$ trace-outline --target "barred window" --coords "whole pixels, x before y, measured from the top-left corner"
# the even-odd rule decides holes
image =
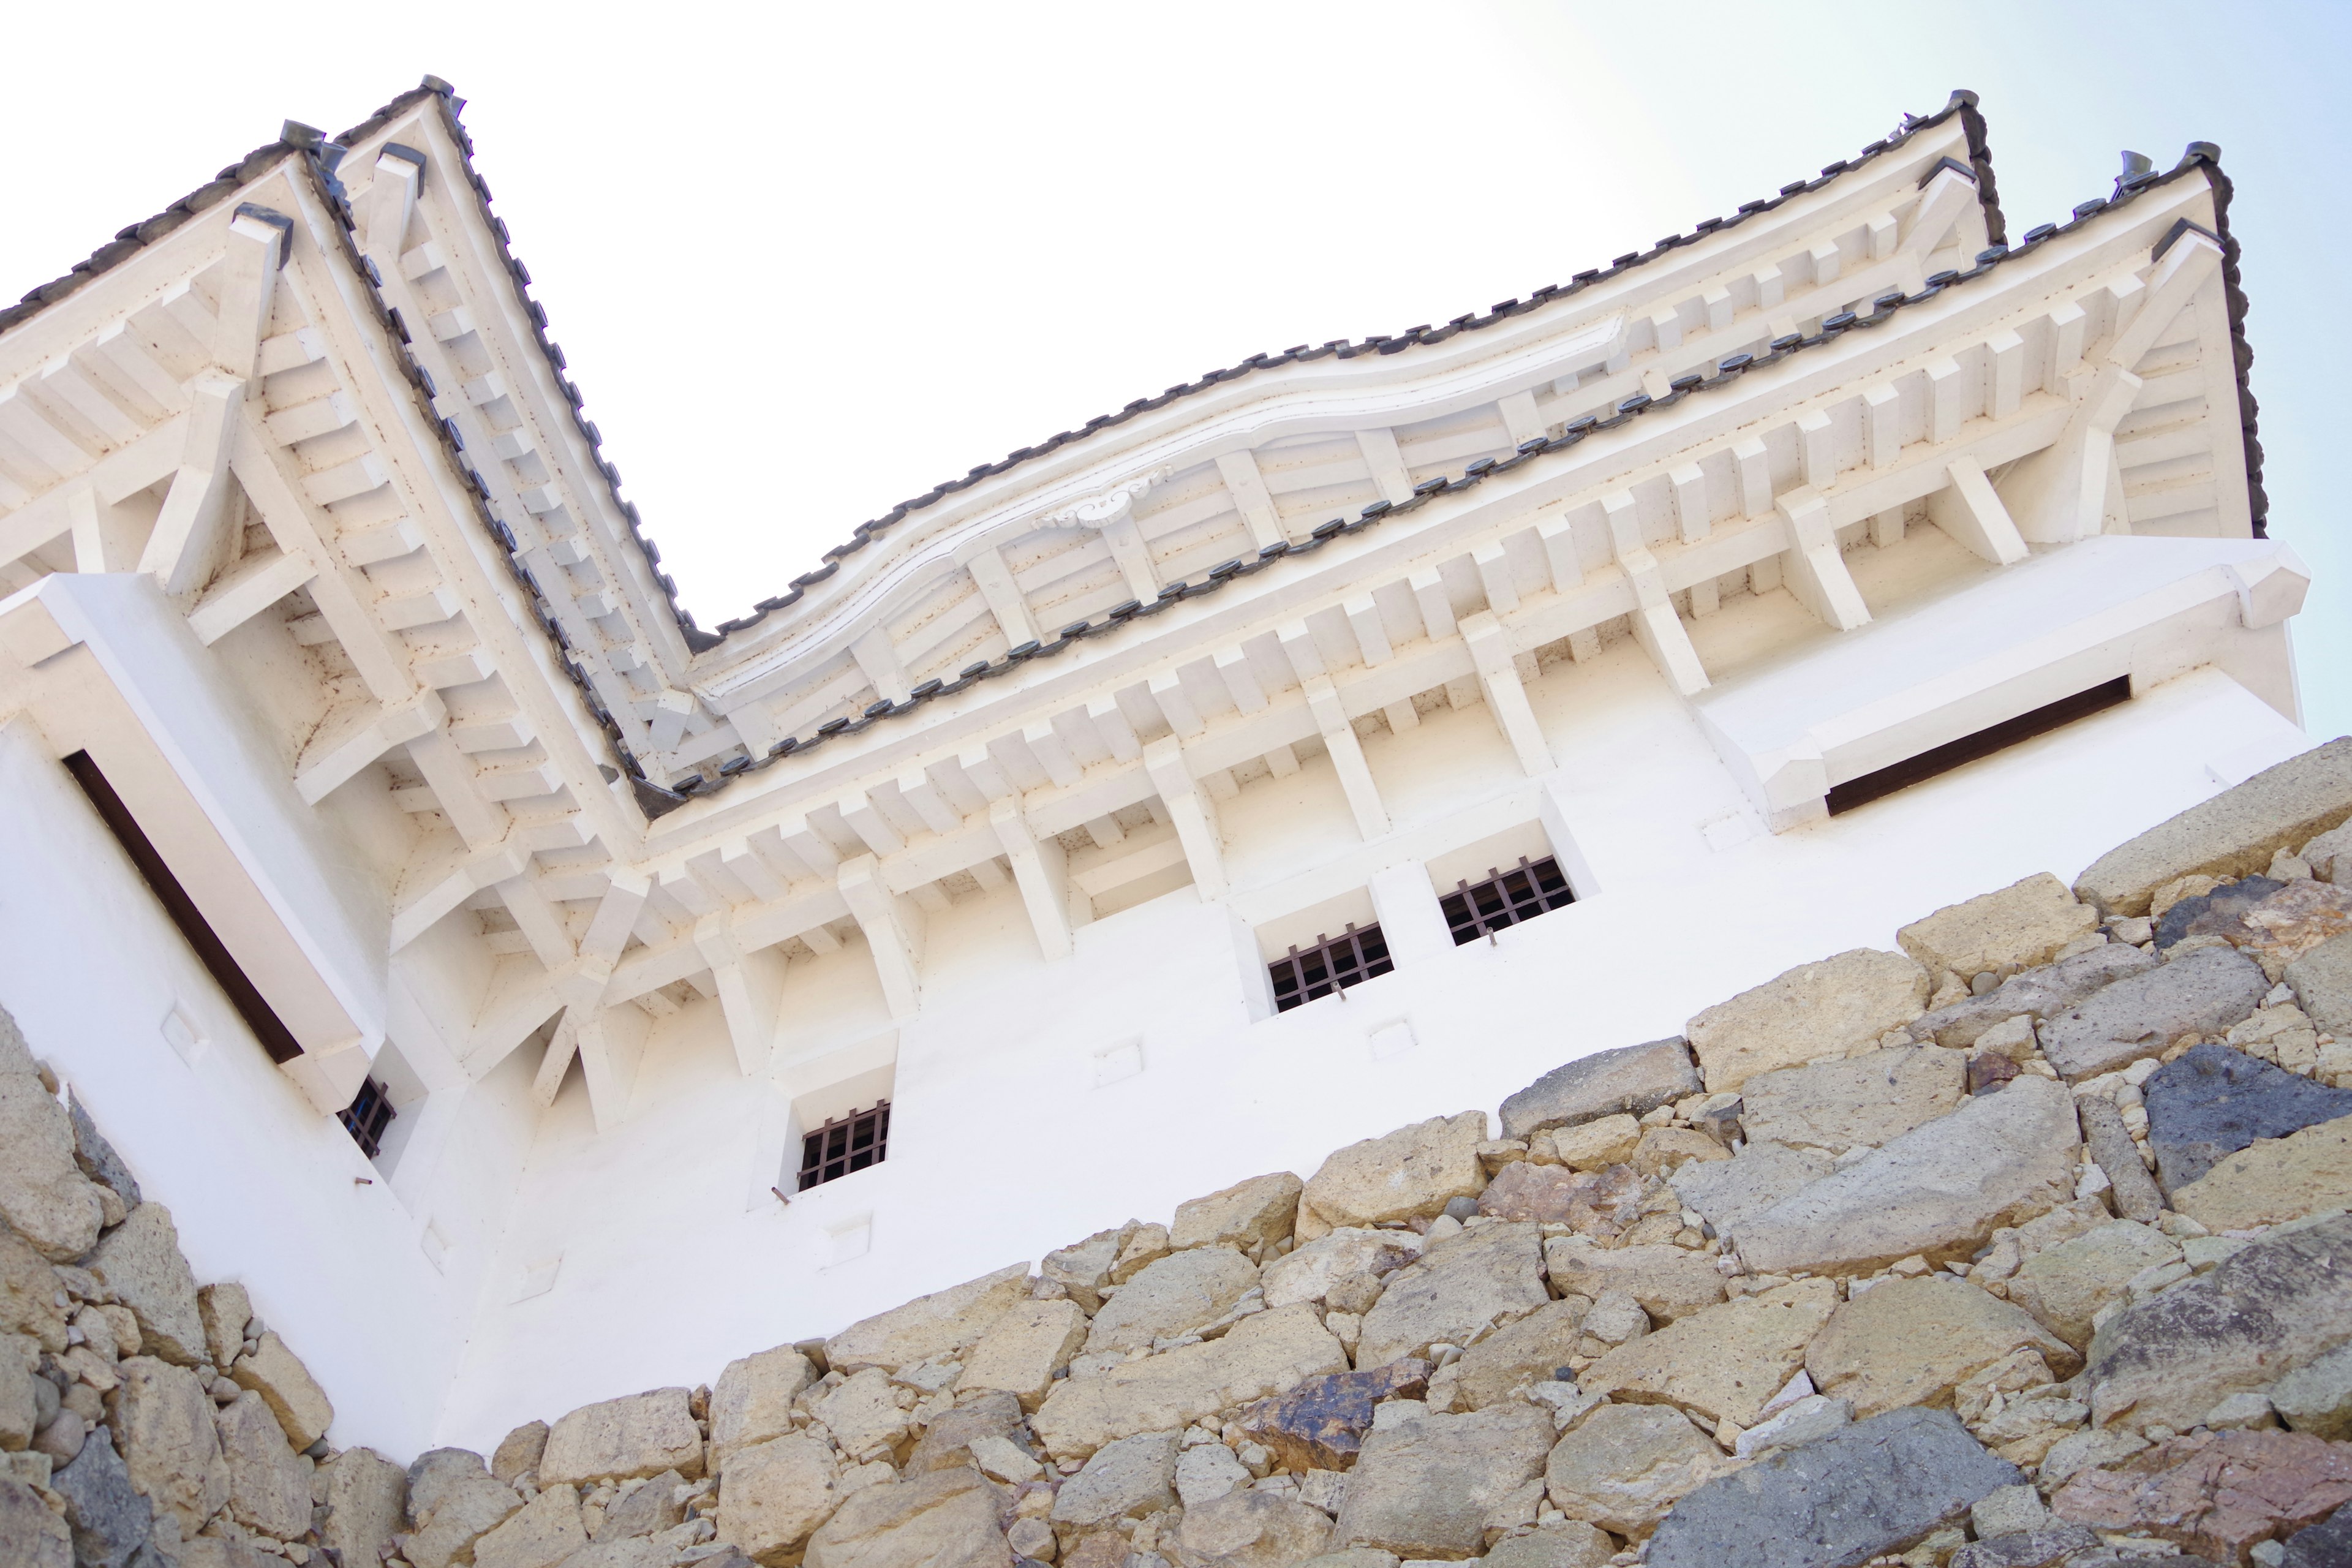
[[[372,1078],[365,1079],[352,1103],[339,1114],[339,1120],[363,1153],[372,1160],[378,1155],[384,1132],[396,1114],[383,1085]]]
[[[1290,1010],[1306,1003],[1391,971],[1394,967],[1378,922],[1360,929],[1351,922],[1339,937],[1319,936],[1317,945],[1304,950],[1293,945],[1286,957],[1269,964],[1277,1011]]]
[[[1491,868],[1489,879],[1475,885],[1459,880],[1456,891],[1441,899],[1441,905],[1456,945],[1467,944],[1484,936],[1574,902],[1574,894],[1555,859],[1549,857],[1532,863],[1522,856],[1516,869],[1505,871]]]
[[[885,1099],[868,1110],[853,1110],[841,1118],[828,1119],[822,1127],[804,1135],[803,1162],[797,1189],[803,1191],[882,1162],[886,1156],[891,1103]]]

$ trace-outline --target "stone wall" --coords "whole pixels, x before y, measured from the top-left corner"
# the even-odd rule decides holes
[[[2071,887],[2044,875],[1927,915],[1874,949],[1809,963],[1701,1013],[1680,1037],[1580,1058],[1486,1111],[1443,1114],[1335,1152],[1310,1176],[1270,1173],[906,1304],[840,1331],[734,1361],[707,1386],[632,1394],[515,1430],[489,1456],[438,1449],[410,1463],[327,1445],[328,1399],[234,1284],[197,1287],[156,1205],[7,1026],[0,1052],[0,1568],[262,1568],[324,1554],[336,1568],[972,1568],[1039,1559],[1075,1568],[1372,1568],[1472,1558],[1509,1568],[1945,1565],[1958,1568],[2352,1563],[2352,741],[2337,741],[2251,780],[2103,857]]]

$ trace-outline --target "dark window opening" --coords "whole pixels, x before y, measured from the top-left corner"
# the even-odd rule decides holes
[[[140,872],[171,920],[273,1062],[282,1064],[300,1055],[303,1049],[236,961],[87,752],[77,752],[64,758],[64,764]]]
[[[1517,868],[1505,872],[1490,867],[1490,879],[1475,885],[1457,880],[1457,890],[1440,900],[1456,945],[1467,944],[1494,932],[1574,902],[1574,893],[1553,857],[1532,862],[1521,856]]]
[[[363,1153],[372,1160],[378,1156],[383,1133],[397,1114],[383,1084],[369,1078],[364,1082],[351,1105],[339,1114],[339,1120]]]
[[[797,1190],[805,1190],[883,1162],[886,1156],[891,1103],[885,1099],[871,1109],[828,1120],[822,1127],[804,1135],[803,1162]]]
[[[2128,676],[2121,677],[1830,788],[1826,798],[1829,815],[1836,816],[2131,700]]]
[[[1290,1010],[1310,1001],[1391,971],[1393,965],[1378,922],[1360,930],[1352,922],[1339,937],[1319,936],[1317,945],[1304,950],[1293,945],[1286,957],[1269,964],[1277,1011]]]

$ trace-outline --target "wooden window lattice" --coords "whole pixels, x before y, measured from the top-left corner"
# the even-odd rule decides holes
[[[1393,965],[1378,922],[1360,929],[1351,923],[1338,938],[1319,934],[1317,945],[1303,950],[1293,945],[1286,957],[1269,964],[1277,1011],[1285,1011],[1391,971]]]
[[[383,1084],[368,1078],[349,1107],[339,1113],[339,1120],[362,1152],[372,1160],[378,1156],[383,1133],[397,1114]]]
[[[803,1162],[797,1189],[803,1191],[882,1162],[886,1157],[891,1102],[885,1099],[868,1110],[853,1110],[844,1117],[828,1120],[818,1129],[804,1134]]]
[[[1444,896],[1440,903],[1456,945],[1462,945],[1574,901],[1574,894],[1553,857],[1532,862],[1521,856],[1517,868],[1506,872],[1491,867],[1489,879],[1475,885],[1458,880],[1456,892]]]

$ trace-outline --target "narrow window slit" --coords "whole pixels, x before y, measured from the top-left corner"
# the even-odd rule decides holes
[[[852,1110],[843,1117],[827,1120],[821,1127],[804,1135],[803,1162],[797,1190],[803,1191],[883,1162],[886,1156],[891,1103],[884,1099],[867,1110]]]
[[[2131,700],[2129,676],[2123,676],[1830,788],[1826,799],[1828,814],[1836,816]]]
[[[1269,966],[1277,1011],[1286,1011],[1392,970],[1393,966],[1379,923],[1360,928],[1351,922],[1339,938],[1319,934],[1317,944],[1305,950],[1293,945],[1285,958],[1275,960]]]

